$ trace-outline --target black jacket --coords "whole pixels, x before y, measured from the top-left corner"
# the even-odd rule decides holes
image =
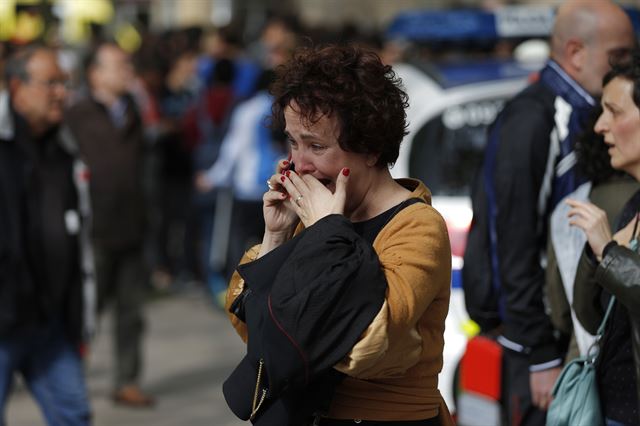
[[[577,137],[582,133],[596,101],[564,72],[556,62],[551,60],[540,72],[538,81],[526,88],[507,104],[491,127],[481,175],[475,183],[472,199],[474,214],[464,259],[463,280],[467,308],[471,316],[484,329],[502,326],[499,341],[503,347],[527,355],[531,371],[541,370],[560,365],[566,346],[553,327],[545,305],[544,288],[548,223],[550,214],[561,199],[574,191],[584,179],[575,172],[574,144]],[[485,306],[494,308],[487,313]]]
[[[353,347],[382,306],[386,290],[386,281],[373,247],[355,232],[351,223],[342,215],[331,215],[321,220],[282,246],[257,260],[239,267],[239,272],[245,280],[245,293],[237,298],[231,309],[248,324],[247,355],[225,383],[223,389],[227,402],[237,416],[245,420],[251,418],[259,425],[298,425],[320,407],[312,405],[331,395],[332,387],[341,379],[332,369]],[[257,392],[258,408],[252,417],[252,399]],[[265,397],[263,404],[259,404],[263,392]]]
[[[486,190],[482,174],[476,179],[472,198],[474,214],[464,259],[463,279],[467,308],[472,318],[486,331],[502,324],[504,337],[521,345],[532,355],[532,348],[536,348],[544,353],[534,356],[532,363],[545,362],[560,356],[556,350],[552,324],[543,304],[544,270],[539,260],[546,246],[547,216],[540,217],[537,204],[546,169],[551,134],[554,128],[554,93],[540,82],[530,86],[507,104],[501,113],[500,144],[497,152],[493,175],[496,191],[498,237],[497,241],[501,289],[502,320],[497,311],[486,313],[477,304],[486,297],[494,301],[494,296],[482,296],[477,293],[480,289],[490,289],[491,285],[483,282],[492,278],[488,228]]]
[[[26,122],[9,108],[8,96],[0,94],[0,335],[5,336],[51,321],[61,321],[71,339],[77,341],[81,340],[83,320],[82,274],[80,260],[80,213],[78,209],[78,195],[73,176],[74,158],[62,145],[56,129],[37,139],[31,135]]]

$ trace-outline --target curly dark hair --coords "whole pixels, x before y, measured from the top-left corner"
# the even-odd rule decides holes
[[[317,122],[322,116],[337,116],[340,132],[337,142],[343,150],[357,153],[378,155],[377,167],[386,167],[392,165],[398,157],[400,144],[407,131],[406,114],[405,110],[408,106],[408,97],[401,87],[401,81],[389,65],[384,65],[376,53],[360,47],[331,45],[323,47],[302,48],[296,51],[291,60],[276,70],[277,76],[271,90],[274,97],[272,112],[272,127],[285,129],[284,109],[294,102],[302,120],[310,125]]]
[[[612,57],[612,60],[610,61],[611,69],[607,72],[603,78],[603,88],[612,80],[617,77],[625,79],[633,83],[633,89],[632,98],[636,106],[640,109],[640,48],[634,48],[629,55],[626,55],[618,57]]]
[[[579,173],[596,184],[607,180],[613,176],[625,176],[624,172],[613,169],[610,163],[610,156],[608,152],[608,147],[604,142],[604,137],[593,131],[595,124],[602,112],[602,106],[597,106],[594,110],[584,128],[585,130],[579,137],[576,143],[577,167]],[[611,68],[603,78],[603,88],[615,78],[619,77],[630,81],[633,85],[632,98],[636,106],[640,109],[640,50],[636,48],[627,55],[613,56],[610,61]]]
[[[591,113],[584,127],[584,131],[579,135],[575,145],[575,149],[577,160],[577,168],[578,172],[587,179],[591,181],[596,185],[605,181],[614,176],[624,176],[625,172],[614,170],[610,163],[611,159],[607,149],[609,148],[604,142],[604,137],[598,134],[593,130],[596,122],[602,112],[602,106],[597,106]]]

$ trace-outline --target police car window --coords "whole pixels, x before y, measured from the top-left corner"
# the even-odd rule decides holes
[[[486,144],[487,129],[505,102],[501,99],[466,103],[450,107],[429,121],[415,133],[410,154],[410,175],[420,179],[429,187],[433,195],[453,196],[460,195],[469,195],[472,180],[482,161],[483,150]]]

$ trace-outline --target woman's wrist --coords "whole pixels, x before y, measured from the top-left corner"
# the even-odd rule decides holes
[[[617,245],[616,241],[612,239],[612,240],[606,243],[602,248],[599,253],[595,253],[594,251],[591,251],[592,256],[595,261],[594,263],[600,263],[607,253],[610,248]]]
[[[612,240],[606,244],[603,248],[601,257],[604,258],[607,254],[609,250],[613,247],[618,245],[618,243],[614,240]]]
[[[262,257],[274,249],[278,247],[283,244],[290,239],[293,233],[293,230],[288,231],[284,231],[274,232],[266,230],[264,234],[258,258]]]

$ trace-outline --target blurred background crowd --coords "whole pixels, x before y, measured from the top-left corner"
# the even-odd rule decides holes
[[[204,282],[217,297],[224,289],[231,265],[235,265],[244,246],[260,238],[259,207],[264,179],[248,182],[241,169],[255,165],[256,159],[236,142],[242,135],[233,136],[234,149],[220,150],[231,125],[232,112],[241,104],[266,88],[271,77],[268,71],[284,61],[297,45],[352,42],[377,50],[385,63],[394,63],[409,55],[427,60],[446,57],[510,57],[519,39],[454,42],[449,40],[428,44],[413,44],[401,37],[389,37],[385,26],[394,15],[407,8],[477,7],[494,8],[501,4],[496,1],[470,2],[429,1],[377,2],[349,2],[192,0],[171,1],[133,0],[62,0],[58,1],[4,0],[0,6],[0,52],[3,58],[31,43],[37,42],[58,48],[60,61],[69,78],[68,104],[72,104],[87,93],[85,58],[102,42],[110,39],[128,54],[134,73],[113,78],[124,78],[142,121],[146,141],[142,174],[148,221],[145,254],[153,288],[160,290]],[[284,141],[277,135],[265,135],[270,141],[271,155],[285,155]],[[208,180],[198,173],[212,168]],[[212,167],[224,152],[223,161]],[[262,161],[269,162],[270,157],[261,155]]]
[[[93,173],[101,163],[116,165],[103,175],[104,180],[125,182],[132,175],[141,191],[129,193],[113,186],[120,197],[119,206],[140,205],[142,220],[117,224],[117,216],[126,217],[127,209],[94,211],[94,218],[110,223],[104,236],[119,236],[119,242],[140,237],[144,295],[125,293],[120,296],[142,305],[150,292],[169,294],[203,288],[214,306],[222,306],[228,280],[245,249],[262,239],[262,196],[276,160],[288,156],[285,137],[264,124],[272,103],[268,90],[275,68],[287,60],[297,47],[329,43],[353,43],[375,50],[386,64],[394,65],[409,89],[411,154],[401,154],[394,174],[421,177],[434,193],[434,204],[446,218],[453,251],[453,294],[446,332],[464,329],[463,344],[446,335],[444,384],[454,383],[454,371],[471,331],[461,295],[460,272],[471,216],[469,196],[471,176],[481,161],[487,127],[505,101],[523,87],[530,72],[539,69],[548,54],[547,40],[553,20],[553,8],[562,1],[451,0],[0,0],[0,75],[8,58],[35,44],[54,48],[65,78],[45,81],[49,90],[66,89],[64,125],[74,133]],[[519,78],[515,86],[486,85],[487,99],[471,99],[474,104],[462,105],[460,91],[454,101],[441,97],[442,111],[436,112],[438,99],[404,64],[411,63],[426,74],[437,71],[433,65],[451,61],[508,60],[533,61],[534,65],[502,79]],[[97,122],[140,131],[140,152],[121,160],[87,150]],[[514,5],[532,6],[519,17],[510,37],[476,36],[487,32],[467,12],[492,14]],[[453,81],[485,78],[486,67],[467,67],[464,75],[452,67],[439,83],[445,90],[457,84]],[[135,335],[125,336],[134,329],[124,324],[123,346],[137,346],[142,329],[139,306],[133,306]],[[109,106],[109,115],[90,122],[83,102],[89,97]],[[98,238],[96,265],[113,260],[112,242]],[[131,405],[153,405],[153,397],[140,393],[122,398]],[[448,350],[457,345],[452,368],[448,370]],[[464,195],[462,206],[439,204]],[[443,142],[436,152],[427,147],[426,140]],[[413,14],[432,10],[433,14],[414,21]],[[623,6],[637,7],[635,0],[615,2]],[[132,354],[132,365],[140,364],[140,353]],[[138,365],[129,380],[137,381]],[[464,316],[454,327],[449,322]]]

